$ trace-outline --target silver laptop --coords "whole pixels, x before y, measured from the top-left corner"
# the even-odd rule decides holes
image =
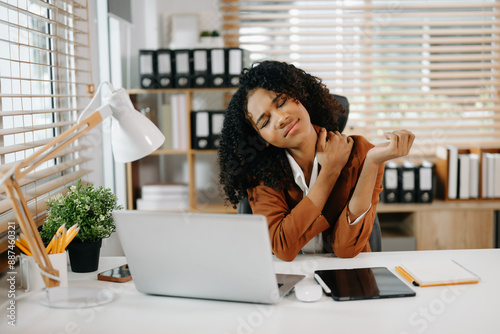
[[[270,304],[275,303],[292,290],[295,284],[302,279],[304,275],[275,274],[269,235],[266,218],[261,215],[248,215],[201,213],[182,213],[121,210],[112,213],[134,283],[138,291],[149,294]]]

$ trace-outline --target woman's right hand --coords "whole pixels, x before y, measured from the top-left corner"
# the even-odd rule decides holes
[[[326,129],[322,128],[319,133],[316,148],[318,162],[322,169],[322,171],[340,172],[344,167],[348,160],[353,146],[354,141],[352,138],[342,134],[337,131],[333,132],[329,131],[327,133]]]

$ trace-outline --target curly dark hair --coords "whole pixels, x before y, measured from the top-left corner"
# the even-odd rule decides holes
[[[242,199],[247,197],[247,190],[256,186],[261,182],[270,187],[279,190],[288,188],[293,183],[293,175],[284,150],[271,145],[267,146],[248,119],[247,105],[249,93],[258,88],[262,88],[280,94],[284,94],[290,98],[300,101],[310,115],[311,123],[325,128],[329,131],[339,131],[338,116],[346,114],[343,107],[330,93],[320,79],[288,63],[268,60],[253,64],[249,69],[245,68],[242,72],[239,87],[233,96],[226,111],[222,129],[218,157],[220,169],[220,181],[229,202],[235,206]]]

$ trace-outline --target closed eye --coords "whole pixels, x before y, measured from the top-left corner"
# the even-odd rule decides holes
[[[261,130],[263,128],[269,123],[270,117],[266,118],[268,119],[265,119],[261,127]]]
[[[280,108],[286,103],[288,98],[287,97],[283,97],[283,98],[278,105],[278,108]]]

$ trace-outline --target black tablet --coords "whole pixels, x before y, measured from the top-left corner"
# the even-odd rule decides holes
[[[315,271],[315,279],[320,284],[327,295],[331,295],[334,300],[339,301],[386,298],[405,297],[416,296],[415,292],[390,271],[384,267],[375,267],[371,268],[340,269],[320,270]]]

